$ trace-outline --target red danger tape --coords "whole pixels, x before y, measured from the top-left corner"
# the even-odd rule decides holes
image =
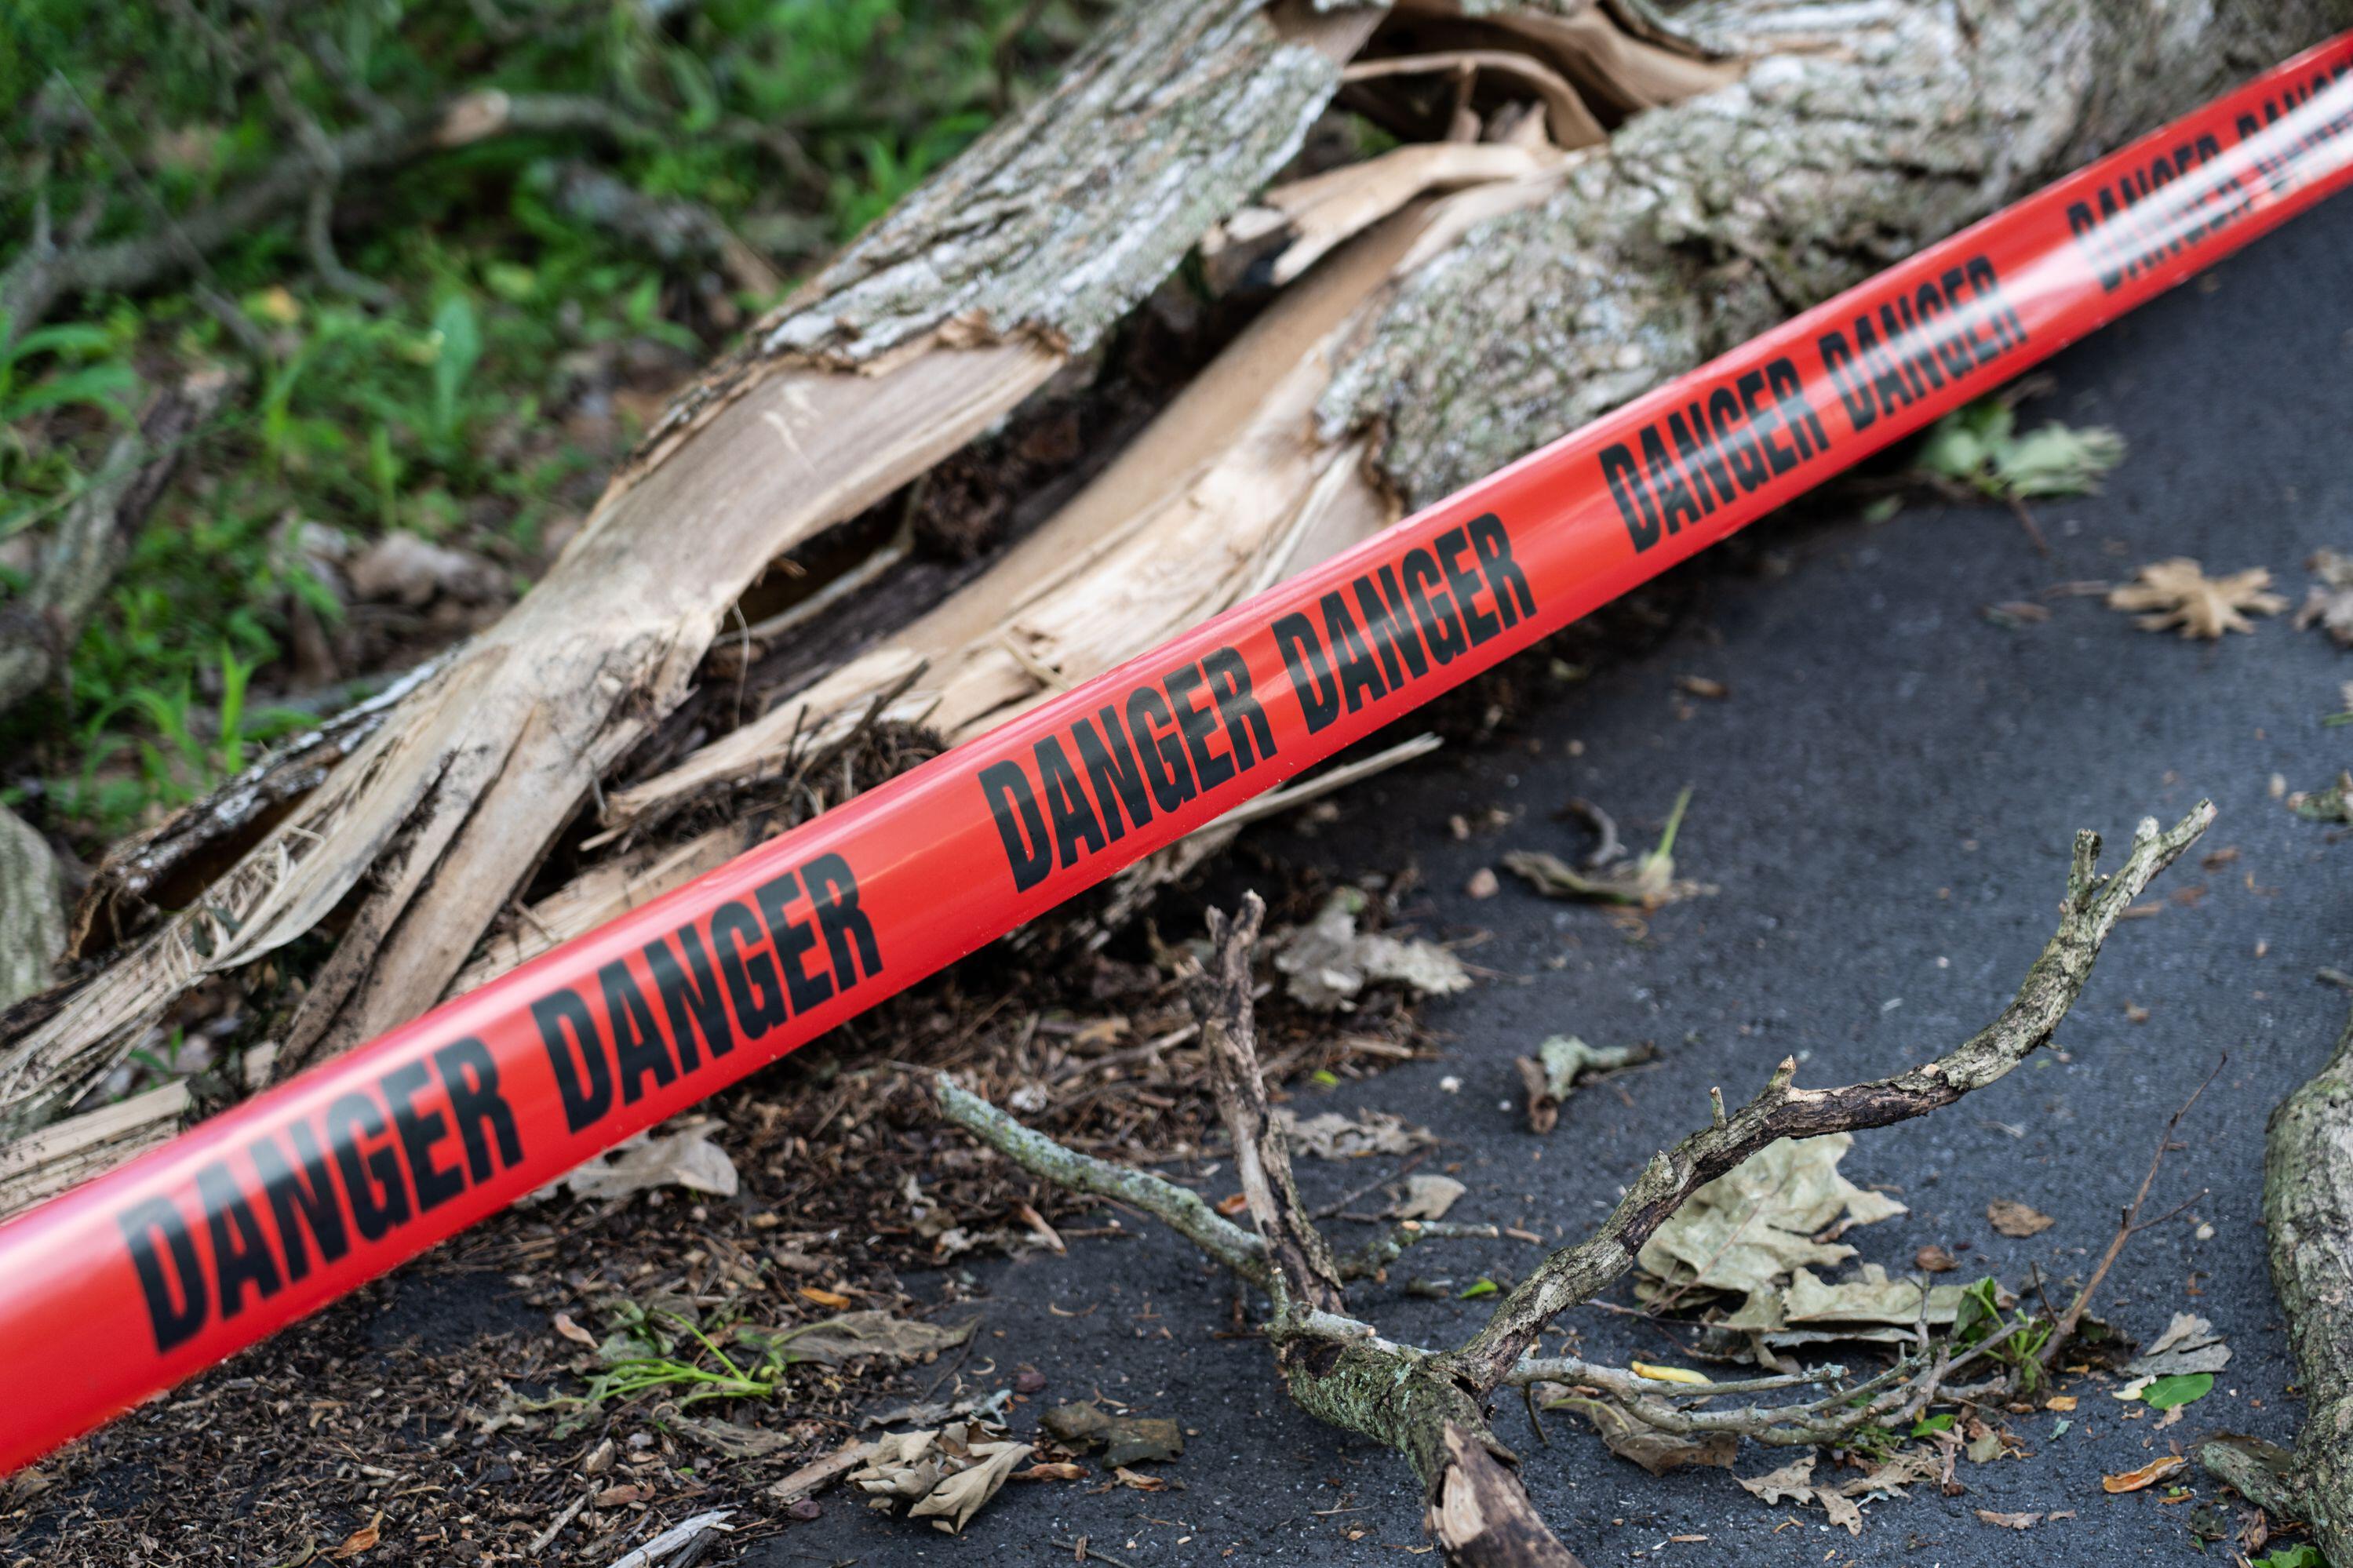
[[[0,1469],[11,1469],[329,1302],[619,1142],[699,1100],[1565,626],[2242,246],[2353,180],[2353,33],[2348,33],[1244,605],[435,1012],[207,1121],[153,1152],[0,1226],[0,1363],[14,1369],[0,1439]]]

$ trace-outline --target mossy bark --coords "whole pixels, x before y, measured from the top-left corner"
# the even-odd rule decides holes
[[[1676,11],[1675,24],[1703,42],[1757,61],[1734,86],[1631,121],[1547,203],[1492,219],[1409,281],[1361,352],[1341,369],[1319,412],[1325,432],[1377,428],[1379,470],[1412,507],[1428,503],[1752,336],[2352,21],[2347,0],[1866,0],[1828,8],[1749,0],[1712,0]]]
[[[2198,1454],[2208,1468],[2270,1510],[2303,1521],[2333,1568],[2353,1568],[2353,1019],[2348,1021],[2327,1066],[2276,1109],[2269,1123],[2264,1170],[2266,1239],[2274,1284],[2285,1311],[2305,1405],[2304,1426],[2292,1453],[2246,1440],[2202,1444]]]

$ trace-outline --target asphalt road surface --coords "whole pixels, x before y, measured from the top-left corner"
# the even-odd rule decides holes
[[[2353,959],[2353,843],[2289,813],[2271,790],[2322,787],[2353,759],[2353,729],[2324,728],[2353,658],[2278,617],[2217,646],[2148,634],[2091,597],[2052,597],[2047,623],[2003,626],[1985,608],[2179,553],[2218,574],[2262,564],[2300,602],[2314,549],[2353,543],[2353,202],[2338,201],[2066,353],[2027,416],[2116,426],[2132,448],[2101,496],[2040,505],[2052,555],[2038,555],[2007,509],[1915,504],[1880,525],[1853,514],[1760,524],[1746,554],[1704,574],[1694,608],[1657,648],[1542,699],[1506,745],[1438,755],[1348,794],[1333,823],[1262,831],[1260,847],[1340,879],[1419,868],[1425,933],[1491,936],[1468,955],[1493,976],[1427,1011],[1447,1051],[1300,1107],[1392,1110],[1435,1131],[1469,1188],[1453,1216],[1577,1234],[1653,1151],[1704,1120],[1711,1084],[1738,1100],[1792,1052],[1816,1084],[1880,1075],[1947,1047],[2001,1007],[2050,931],[2073,830],[2094,826],[2118,845],[2145,814],[2171,819],[2210,796],[2221,812],[2206,842],[2157,887],[2163,912],[2119,927],[2060,1047],[1949,1113],[1862,1138],[1845,1172],[1899,1194],[1911,1214],[1850,1235],[1864,1258],[1900,1268],[1932,1241],[2007,1280],[2082,1275],[2110,1236],[2167,1117],[2227,1051],[2154,1200],[2189,1214],[2134,1241],[2098,1310],[2144,1340],[2185,1308],[2209,1315],[2236,1351],[2212,1394],[2158,1436],[2091,1382],[2065,1434],[2050,1413],[2010,1418],[2027,1456],[1961,1469],[1968,1492],[1873,1502],[1858,1540],[1804,1509],[1766,1506],[1715,1469],[1651,1479],[1558,1415],[1544,1446],[1514,1406],[1498,1423],[1556,1530],[1589,1563],[2117,1563],[2190,1555],[2182,1507],[2098,1485],[2210,1427],[2291,1438],[2300,1413],[2260,1231],[2261,1137],[2268,1110],[2323,1061],[2346,1009],[2314,971]],[[1391,1564],[1425,1547],[1413,1481],[1392,1455],[1323,1426],[1286,1403],[1261,1342],[1228,1338],[1229,1291],[1183,1244],[1155,1236],[976,1268],[991,1298],[975,1365],[1035,1365],[1050,1380],[1043,1404],[1100,1391],[1196,1432],[1164,1492],[1012,1487],[955,1541],[828,1494],[823,1519],[753,1547],[746,1563],[1042,1563],[1079,1535],[1131,1564],[1225,1560]],[[1499,896],[1473,901],[1465,883],[1510,847],[1577,847],[1552,814],[1570,795],[1600,802],[1643,844],[1686,784],[1696,791],[1676,854],[1717,893],[1663,910],[1637,944],[1592,910],[1541,900],[1506,874]],[[1660,1045],[1662,1063],[1572,1100],[1549,1138],[1524,1130],[1512,1060],[1550,1033]],[[1482,1302],[1408,1299],[1394,1283],[1351,1299],[1395,1337],[1447,1343],[1476,1325]],[[1525,1272],[1536,1251],[1514,1241],[1423,1250],[1392,1277]],[[1588,1310],[1567,1319],[1595,1357],[1671,1356],[1673,1346],[1640,1321]],[[1994,1198],[2022,1200],[2058,1222],[2030,1240],[2005,1239],[1984,1215]],[[1360,1184],[1377,1168],[1307,1163],[1312,1197]],[[2070,1514],[2021,1533],[1979,1523],[1975,1510]],[[1457,841],[1448,817],[1507,810],[1512,826]],[[1721,701],[1680,693],[1683,675],[1725,682]],[[1788,1456],[1750,1447],[1739,1471],[1757,1475]],[[2198,857],[2230,846],[2237,858],[2209,871]]]

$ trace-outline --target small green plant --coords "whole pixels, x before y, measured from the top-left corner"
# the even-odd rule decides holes
[[[805,1354],[800,1343],[825,1335],[838,1352],[839,1333],[849,1329],[849,1321],[832,1317],[778,1330],[744,1323],[727,1314],[700,1321],[669,1307],[620,1300],[610,1309],[614,1328],[597,1350],[604,1367],[591,1378],[583,1395],[561,1402],[589,1410],[655,1391],[673,1391],[678,1405],[721,1398],[774,1398],[789,1366],[829,1359],[817,1348]]]
[[[2023,436],[2018,434],[2016,410],[1998,396],[1979,400],[1945,417],[1931,429],[1915,458],[1919,469],[1998,499],[2018,500],[2050,496],[2079,495],[2097,491],[2101,477],[2121,463],[2126,446],[2118,432],[2105,426],[2072,427],[2053,420]]]
[[[1999,1281],[1989,1276],[1963,1289],[1953,1336],[1955,1342],[1964,1347],[1979,1346],[2000,1337],[1986,1353],[2013,1370],[2020,1394],[2031,1394],[2042,1384],[2041,1352],[2049,1342],[2055,1326],[2050,1320],[2029,1312],[2005,1310]]]
[[[594,1408],[657,1389],[677,1389],[679,1405],[716,1398],[771,1398],[777,1390],[777,1377],[790,1358],[780,1353],[780,1346],[790,1335],[754,1342],[758,1352],[739,1364],[696,1321],[667,1309],[646,1310],[631,1302],[619,1307],[620,1326],[606,1342],[607,1368],[593,1377],[578,1403]]]
[[[2297,1542],[2278,1549],[2262,1557],[2252,1559],[2248,1568],[2329,1568],[2318,1547],[2307,1542]]]
[[[127,1060],[142,1068],[158,1082],[166,1082],[184,1077],[180,1062],[185,1041],[185,1030],[174,1026],[166,1037],[160,1052],[142,1047],[132,1049]]]

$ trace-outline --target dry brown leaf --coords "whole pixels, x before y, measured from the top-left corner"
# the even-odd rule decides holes
[[[381,1526],[384,1515],[380,1509],[368,1524],[353,1531],[327,1553],[331,1558],[341,1561],[353,1557],[377,1545],[381,1538]]]
[[[799,1295],[818,1305],[834,1310],[849,1308],[852,1303],[849,1296],[822,1287],[804,1286],[797,1289]]]
[[[2145,629],[2158,631],[2178,627],[2184,637],[2218,639],[2229,631],[2252,632],[2246,612],[2273,616],[2287,609],[2288,600],[2267,590],[2272,580],[2268,569],[2255,567],[2220,578],[2208,578],[2196,559],[2177,557],[2141,566],[2135,582],[2114,588],[2105,598],[2110,608],[2138,613],[2136,623]]]
[[[1010,1479],[1017,1480],[1072,1480],[1083,1479],[1088,1473],[1083,1467],[1072,1462],[1064,1461],[1034,1464],[1026,1469],[1014,1473]]]
[[[1123,1467],[1115,1468],[1114,1475],[1118,1484],[1128,1489],[1149,1492],[1166,1489],[1168,1483],[1164,1478],[1136,1471]]]
[[[1979,1521],[1991,1525],[2017,1531],[2024,1531],[2041,1522],[2046,1517],[2041,1512],[2003,1512],[1984,1509],[1978,1509],[1974,1511]]]
[[[2110,1494],[2121,1494],[2140,1490],[2179,1473],[2187,1467],[2187,1458],[2174,1454],[2131,1471],[2103,1476],[2102,1485],[2104,1491]]]
[[[2319,624],[2340,647],[2353,647],[2353,557],[2325,548],[2316,552],[2306,564],[2321,581],[2308,590],[2306,601],[2295,616],[2294,624],[2299,630]]]
[[[2052,1227],[2056,1223],[2052,1218],[2022,1203],[2009,1199],[1996,1199],[1987,1204],[1987,1218],[2000,1234],[2016,1238],[2030,1237]]]
[[[617,1147],[605,1157],[587,1163],[560,1180],[577,1197],[592,1200],[624,1199],[639,1192],[670,1186],[722,1197],[734,1196],[740,1187],[740,1177],[730,1157],[705,1135],[706,1123],[697,1121],[669,1134],[642,1134]]]
[[[972,1445],[969,1454],[981,1462],[941,1480],[910,1508],[907,1518],[931,1518],[939,1531],[955,1534],[1004,1484],[1014,1466],[1029,1456],[1033,1447],[1028,1443],[1009,1441]]]
[[[1732,1469],[1738,1453],[1738,1438],[1732,1434],[1720,1432],[1694,1436],[1668,1434],[1636,1420],[1616,1403],[1571,1394],[1546,1404],[1546,1409],[1570,1409],[1587,1416],[1611,1452],[1640,1466],[1656,1477],[1687,1464]],[[1810,1450],[1802,1464],[1810,1469],[1813,1458]],[[1740,1483],[1753,1491],[1757,1489],[1745,1480]],[[1772,1479],[1769,1476],[1759,1480],[1759,1486]]]
[[[1952,1253],[1941,1246],[1931,1244],[1917,1248],[1915,1258],[1915,1267],[1926,1272],[1939,1273],[1954,1271],[1958,1266]]]

